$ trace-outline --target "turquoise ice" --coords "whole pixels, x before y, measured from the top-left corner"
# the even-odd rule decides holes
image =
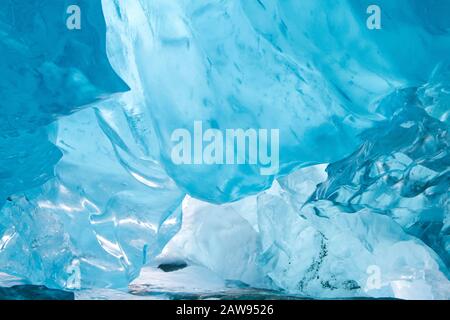
[[[290,0],[78,0],[82,19],[81,30],[69,30],[66,25],[68,0],[3,0],[0,7],[0,270],[48,287],[72,289],[101,288],[126,288],[145,265],[176,259],[209,269],[220,278],[244,285],[315,297],[387,296],[405,298],[422,297],[440,299],[449,297],[449,175],[450,33],[450,2],[411,0],[344,1]],[[171,160],[173,130],[191,129],[195,121],[202,121],[204,129],[280,129],[280,172],[270,176],[260,175],[260,165],[177,165]],[[367,29],[368,7],[375,2],[381,10],[381,29]],[[374,267],[380,269],[384,280],[375,290],[367,281]]]

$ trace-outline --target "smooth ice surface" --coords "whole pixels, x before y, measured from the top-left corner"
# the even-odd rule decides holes
[[[362,1],[325,4],[319,1],[172,1],[132,1],[104,1],[104,7],[112,12],[108,22],[112,33],[131,34],[133,39],[111,44],[111,51],[116,52],[124,44],[129,65],[136,66],[147,106],[152,109],[152,117],[161,147],[161,159],[167,172],[178,184],[195,197],[212,202],[220,203],[238,199],[269,187],[273,178],[261,176],[255,166],[199,165],[174,165],[170,158],[172,148],[171,133],[178,128],[192,129],[194,120],[202,120],[204,129],[253,128],[280,128],[280,175],[296,167],[335,161],[352,152],[361,142],[359,135],[362,131],[387,116],[376,108],[378,99],[399,87],[425,83],[436,64],[448,58],[450,44],[446,21],[442,12],[449,9],[449,4],[417,1],[380,1],[384,14],[382,33],[368,30],[366,24],[368,1]],[[203,184],[196,183],[200,177]]]
[[[127,90],[127,86],[113,71],[106,55],[106,44],[105,37],[106,27],[100,1],[81,0],[77,2],[80,8],[84,8],[81,30],[69,30],[66,26],[66,10],[72,2],[67,0],[39,0],[19,1],[5,0],[0,3],[0,50],[1,54],[0,65],[2,84],[0,88],[2,116],[0,120],[3,135],[12,135],[19,130],[32,129],[50,123],[60,115],[67,115],[88,104],[92,103],[109,94]]]
[[[116,133],[103,119],[100,112],[88,109],[59,121],[55,144],[64,152],[64,156],[54,169],[56,177],[39,188],[29,190],[22,195],[13,196],[3,207],[0,228],[3,234],[0,260],[3,271],[25,277],[34,283],[41,283],[58,287],[124,287],[138,275],[140,267],[159,252],[165,244],[178,229],[181,217],[179,208],[183,195],[169,179],[151,166],[147,166],[146,178],[139,175],[137,165],[125,159],[137,156],[132,154],[133,141],[127,141],[125,150],[121,149],[126,144],[117,145],[118,141],[111,141]],[[122,137],[130,130],[126,124],[116,130],[123,130]],[[154,183],[148,179],[151,173],[156,177]],[[118,117],[113,124],[120,126]],[[102,127],[109,135],[104,134]]]
[[[1,3],[1,27],[7,36],[1,38],[2,43],[1,76],[9,79],[6,88],[2,86],[2,128],[1,159],[2,201],[6,200],[1,212],[0,229],[0,270],[23,277],[32,283],[71,289],[95,287],[124,287],[139,274],[140,267],[158,253],[179,227],[181,202],[183,194],[152,158],[146,134],[150,125],[139,125],[133,117],[138,117],[139,106],[121,102],[118,96],[101,106],[78,111],[110,94],[129,89],[112,69],[106,54],[106,27],[100,1],[80,1],[83,17],[81,30],[68,31],[65,24],[68,1],[6,1]],[[56,123],[47,125],[57,119]]]
[[[184,199],[182,207],[183,211],[183,225],[179,233],[173,238],[160,257],[168,261],[180,259],[185,260],[195,265],[205,266],[224,279],[237,280],[254,285],[263,285],[262,273],[257,263],[260,247],[257,230],[257,222],[255,210],[257,197],[253,196],[235,203],[223,205],[214,205],[188,197]],[[248,217],[244,216],[248,212]]]
[[[83,29],[73,31],[66,28],[66,8],[72,3],[67,0],[30,0],[6,0],[0,2],[0,114],[0,182],[3,186],[0,190],[0,205],[11,194],[40,185],[53,176],[53,166],[61,157],[61,152],[48,141],[48,134],[43,127],[62,116],[72,113],[111,94],[128,89],[125,83],[115,74],[107,59],[105,35],[106,27],[100,1],[81,0],[77,3],[83,7]]]
[[[23,278],[25,282],[57,288],[83,289],[78,296],[94,298],[94,294],[128,296],[105,288],[135,289],[138,294],[158,291],[209,292],[248,287],[305,297],[380,297],[449,299],[449,291],[449,177],[450,43],[449,2],[412,0],[377,1],[382,10],[382,30],[368,30],[366,25],[368,1],[224,0],[78,0],[82,15],[82,30],[67,30],[65,23],[68,0],[3,0],[0,7],[0,271]],[[261,176],[260,165],[175,165],[171,159],[173,129],[192,129],[193,123],[201,120],[205,129],[280,129],[280,172],[272,176]],[[189,266],[170,275],[154,268],[159,262],[185,261]],[[152,265],[135,281],[143,265]]]

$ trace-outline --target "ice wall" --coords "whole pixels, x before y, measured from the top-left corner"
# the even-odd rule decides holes
[[[0,184],[0,271],[11,273],[35,283],[74,289],[92,287],[126,287],[143,265],[154,261],[173,236],[182,230],[164,250],[164,257],[175,257],[210,269],[222,278],[256,286],[316,297],[385,296],[401,297],[448,298],[449,234],[449,138],[448,134],[450,25],[446,17],[450,4],[442,1],[376,1],[382,9],[382,30],[369,30],[366,25],[368,1],[182,0],[126,0],[78,1],[83,14],[82,30],[68,30],[65,24],[68,1],[20,1],[3,1],[0,5]],[[171,158],[173,130],[183,128],[192,130],[194,121],[203,121],[204,129],[280,129],[280,172],[270,176],[261,175],[259,165],[175,165]],[[374,266],[381,271],[381,284],[374,289],[367,281]],[[181,227],[182,214],[187,220]]]

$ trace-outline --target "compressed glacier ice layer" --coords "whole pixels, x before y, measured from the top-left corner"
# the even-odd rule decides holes
[[[108,11],[108,22],[115,41],[119,40],[127,49],[112,45],[111,52],[133,68],[133,80],[137,78],[147,105],[152,109],[152,118],[161,148],[161,160],[167,172],[185,190],[195,197],[217,203],[232,201],[268,188],[274,177],[261,175],[256,165],[237,166],[217,165],[175,165],[171,158],[172,146],[171,133],[178,128],[192,129],[194,121],[202,120],[204,129],[253,128],[280,129],[280,174],[285,174],[294,168],[320,163],[336,161],[353,151],[360,144],[359,133],[387,115],[376,109],[377,100],[395,88],[424,83],[437,63],[448,58],[449,45],[446,22],[441,13],[449,4],[412,1],[380,2],[383,9],[383,32],[374,32],[366,28],[366,1],[350,1],[326,5],[319,1],[141,1],[118,1],[104,2],[104,9]],[[195,183],[201,176],[202,186]],[[406,39],[400,47],[398,39]],[[132,35],[131,39],[125,39],[124,34]]]
[[[34,0],[28,1],[15,1],[5,0],[0,5],[0,50],[1,54],[0,67],[3,84],[0,88],[2,116],[0,120],[3,134],[12,134],[18,130],[30,129],[47,124],[56,119],[58,115],[70,114],[81,107],[99,100],[102,96],[127,89],[126,84],[113,72],[106,55],[106,27],[100,1],[77,1],[82,10],[83,18],[80,30],[69,30],[66,25],[66,10],[72,2],[68,1],[51,0],[43,1]]]
[[[0,270],[48,287],[72,289],[116,287],[124,288],[138,276],[143,265],[166,261],[187,261],[190,270],[209,269],[208,278],[198,282],[199,290],[229,283],[312,297],[380,297],[449,299],[449,165],[450,43],[449,2],[412,0],[377,1],[382,10],[382,30],[369,30],[366,25],[368,1],[222,0],[78,0],[82,15],[81,30],[66,29],[67,7],[71,1],[3,0],[0,5]],[[202,121],[204,129],[280,129],[280,172],[271,176],[261,176],[261,165],[176,165],[171,158],[174,129],[192,130],[194,121]]]
[[[94,287],[126,287],[138,274],[141,266],[157,254],[178,229],[180,217],[179,207],[183,194],[152,159],[147,131],[151,126],[140,125],[129,118],[138,116],[138,106],[128,105],[127,97],[111,99],[102,110],[88,107],[120,91],[127,91],[128,87],[112,68],[106,53],[106,26],[100,1],[78,1],[82,16],[81,30],[68,30],[66,25],[68,1],[2,1],[0,14],[1,50],[0,74],[4,80],[0,86],[1,102],[0,168],[2,217],[0,224],[0,270],[25,278],[32,283],[71,289]]]
[[[69,30],[66,25],[66,10],[72,2],[68,1],[48,0],[15,1],[5,0],[0,3],[0,114],[0,182],[2,186],[0,203],[11,194],[41,184],[53,176],[52,169],[61,156],[60,151],[51,144],[43,127],[62,116],[70,114],[115,92],[128,90],[127,85],[113,72],[106,55],[106,43],[105,39],[106,27],[100,1],[77,1],[83,9],[83,24],[81,30]]]

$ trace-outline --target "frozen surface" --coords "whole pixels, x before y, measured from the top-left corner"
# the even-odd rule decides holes
[[[375,122],[391,115],[376,109],[378,99],[399,87],[415,85],[426,82],[435,65],[448,58],[449,46],[448,24],[442,15],[450,4],[441,2],[405,1],[396,2],[380,1],[384,11],[383,32],[374,32],[367,29],[365,21],[368,1],[351,1],[326,5],[319,1],[167,1],[133,1],[118,0],[104,2],[113,39],[110,50],[115,55],[125,56],[126,65],[136,66],[145,101],[152,110],[151,114],[161,147],[161,159],[168,174],[184,189],[197,198],[218,203],[235,200],[269,187],[273,177],[261,176],[255,166],[199,165],[174,165],[169,157],[173,143],[170,138],[174,129],[185,128],[192,130],[194,120],[203,120],[203,128],[280,128],[280,174],[286,173],[295,167],[335,161],[352,152],[362,142],[358,135]],[[132,35],[131,39],[123,40],[124,34]],[[398,39],[405,39],[400,47]],[[203,184],[196,183],[200,177]]]
[[[0,182],[2,186],[0,194],[3,198],[12,194],[41,184],[53,176],[52,167],[61,157],[61,152],[49,142],[45,130],[41,128],[64,115],[72,113],[86,105],[100,100],[115,92],[128,90],[126,85],[115,73],[107,60],[105,37],[106,28],[100,1],[79,1],[86,15],[84,29],[70,32],[66,27],[66,10],[71,1],[47,0],[16,1],[6,0],[0,3],[0,75],[2,79],[0,87],[0,126],[1,130],[0,143]]]
[[[260,247],[257,230],[257,219],[255,210],[256,206],[256,197],[252,196],[235,203],[223,205],[214,205],[188,197],[183,200],[183,225],[180,231],[164,250],[160,257],[168,261],[180,259],[185,260],[192,264],[205,266],[220,276],[225,279],[237,280],[254,285],[263,285],[263,278],[262,273],[257,263]]]
[[[3,0],[0,7],[0,271],[23,278],[24,283],[77,290],[77,298],[131,298],[136,295],[166,298],[164,293],[201,296],[224,292],[230,297],[254,290],[304,297],[380,297],[449,299],[450,232],[449,217],[449,176],[450,44],[449,1],[381,0],[383,30],[366,29],[368,1],[323,2],[319,1],[126,0],[78,1],[83,13],[83,29],[72,32],[65,27],[66,9],[70,1]],[[258,165],[175,165],[170,159],[173,129],[191,129],[194,121],[203,120],[204,129],[280,129],[280,172],[271,176],[261,176]],[[155,263],[185,261],[187,268],[164,274]],[[139,277],[140,269],[150,264]]]
[[[448,279],[448,270],[441,258],[423,242],[405,232],[400,225],[388,216],[370,208],[355,209],[324,200],[314,200],[311,185],[319,184],[328,178],[322,165],[298,170],[275,183],[269,190],[252,197],[219,208],[215,205],[187,199],[183,202],[183,214],[186,218],[180,231],[171,241],[160,257],[169,261],[183,260],[205,266],[223,278],[240,283],[246,283],[253,287],[280,290],[286,294],[294,294],[306,297],[348,298],[355,297],[382,297],[436,299],[448,299],[450,294],[450,283]],[[241,216],[244,220],[239,223],[240,228],[251,228],[251,221],[257,221],[254,228],[243,235],[237,227],[230,227]],[[375,279],[371,276],[374,272],[380,277]],[[218,212],[229,212],[225,216]]]
[[[140,267],[157,254],[177,230],[181,216],[179,207],[183,194],[152,158],[146,144],[152,142],[138,136],[147,129],[129,120],[132,116],[137,117],[137,108],[122,104],[119,96],[109,100],[99,109],[90,107],[80,112],[86,105],[95,103],[115,92],[129,89],[113,70],[106,55],[106,27],[100,1],[83,1],[79,3],[84,17],[82,30],[68,31],[65,26],[68,1],[3,1],[1,7],[2,57],[0,67],[2,77],[10,80],[1,88],[2,134],[0,146],[1,158],[1,192],[3,205],[0,223],[0,270],[26,278],[30,282],[59,288],[124,287],[139,274]]]
[[[106,27],[100,1],[79,0],[79,6],[83,7],[85,16],[83,29],[74,31],[66,28],[66,11],[71,1],[50,0],[44,1],[35,0],[25,1],[21,0],[17,1],[5,0],[0,3],[0,50],[1,54],[0,67],[3,80],[0,88],[2,116],[0,120],[3,135],[11,135],[25,129],[31,130],[50,123],[61,115],[69,114],[86,105],[92,103],[109,94],[126,90],[127,86],[115,73],[111,67],[107,58],[105,37]]]
[[[124,287],[137,276],[140,268],[149,259],[159,253],[164,245],[178,229],[181,217],[180,205],[183,195],[173,183],[160,172],[149,166],[147,174],[153,173],[156,177],[153,182],[140,175],[130,162],[120,163],[120,154],[131,156],[132,141],[124,151],[107,137],[102,130],[101,126],[114,137],[113,132],[94,110],[88,109],[59,121],[55,144],[64,152],[64,156],[54,169],[56,177],[39,188],[29,190],[23,195],[12,196],[3,207],[0,227],[3,233],[0,261],[3,270],[29,278],[33,282],[59,287]],[[86,141],[93,141],[87,147]],[[21,260],[27,263],[16,264]]]

